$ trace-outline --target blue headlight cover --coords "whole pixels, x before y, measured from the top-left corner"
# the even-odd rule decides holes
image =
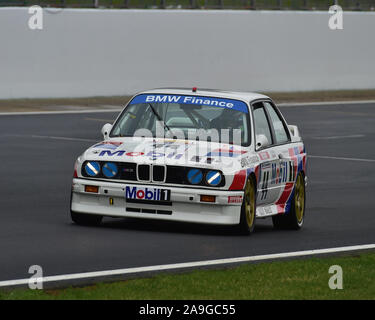
[[[103,175],[108,178],[112,178],[116,176],[118,172],[118,168],[116,164],[109,162],[108,162],[104,164],[102,168]]]
[[[100,171],[100,164],[98,162],[92,161],[88,161],[85,166],[85,170],[88,176],[95,177],[99,175]]]
[[[222,179],[222,174],[218,171],[209,171],[206,175],[206,180],[207,184],[211,186],[215,186],[219,185]]]
[[[190,183],[193,184],[198,184],[202,181],[203,175],[202,171],[199,169],[190,169],[187,174],[187,178]]]

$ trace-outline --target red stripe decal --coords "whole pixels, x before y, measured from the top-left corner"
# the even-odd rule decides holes
[[[260,166],[258,166],[260,165],[256,166],[255,171],[256,181],[257,179],[256,183],[260,182],[259,181],[259,173],[260,169],[259,171]]]
[[[266,152],[261,152],[260,151],[259,156],[261,160],[266,160],[270,158],[269,153],[265,151]]]
[[[303,162],[303,171],[306,172],[306,156],[304,155],[302,160]]]
[[[238,172],[237,172],[234,177],[231,185],[229,188],[229,190],[242,190],[244,187],[245,182],[247,177],[246,170],[242,170]]]
[[[286,183],[284,190],[279,199],[276,203],[276,205],[285,205],[293,189],[294,183]]]
[[[288,149],[290,157],[294,157],[294,150],[295,149],[292,148]]]

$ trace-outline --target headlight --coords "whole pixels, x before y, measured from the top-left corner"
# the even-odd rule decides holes
[[[108,162],[103,165],[102,170],[103,175],[108,178],[112,178],[116,176],[118,172],[118,168],[116,164]]]
[[[208,171],[206,175],[206,183],[210,186],[215,186],[219,185],[222,179],[222,174],[218,171]]]
[[[187,174],[187,178],[190,183],[193,184],[198,184],[202,181],[203,177],[203,174],[201,170],[199,169],[190,169]]]
[[[100,171],[100,164],[98,162],[92,161],[88,161],[85,166],[85,170],[88,176],[95,177],[99,175]]]

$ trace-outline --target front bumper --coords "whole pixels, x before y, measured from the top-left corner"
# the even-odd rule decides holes
[[[75,178],[73,180],[72,189],[71,210],[78,213],[95,214],[116,217],[130,217],[190,222],[213,224],[232,225],[238,224],[240,220],[241,203],[229,203],[229,197],[243,197],[243,191],[229,191],[217,190],[197,189],[182,187],[168,187],[160,185],[149,185],[113,183],[101,181],[97,181]],[[152,203],[136,203],[127,201],[125,197],[125,190],[126,186],[142,188],[149,187],[167,189],[171,191],[169,205],[163,205]],[[200,202],[200,195],[212,195],[216,197],[215,203]],[[99,193],[94,193],[85,192],[85,185],[95,186],[99,186]]]

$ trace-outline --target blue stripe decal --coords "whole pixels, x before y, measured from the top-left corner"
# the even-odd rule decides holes
[[[118,171],[117,165],[116,164],[107,162],[103,166],[102,171],[105,177],[106,176],[108,178],[112,178],[117,175]]]
[[[94,177],[98,175],[100,171],[100,167],[99,163],[94,161],[95,162],[87,162],[86,167],[85,165],[85,170],[88,175]]]
[[[295,186],[294,184],[293,189],[286,203],[284,211],[285,213],[289,213],[291,209],[292,205],[292,201],[294,196],[295,190]]]
[[[201,170],[199,169],[192,169],[187,173],[188,181],[192,184],[197,184],[201,182],[203,177],[203,174]]]
[[[209,185],[215,186],[219,184],[220,183],[222,178],[221,179],[221,174],[217,171],[209,171],[206,176],[206,179]]]
[[[180,95],[145,94],[141,94],[133,98],[129,104],[131,105],[135,104],[150,103],[176,103],[181,104],[211,106],[235,110],[245,113],[248,113],[248,107],[245,102],[237,100],[231,99],[218,98],[210,97],[192,96]]]

